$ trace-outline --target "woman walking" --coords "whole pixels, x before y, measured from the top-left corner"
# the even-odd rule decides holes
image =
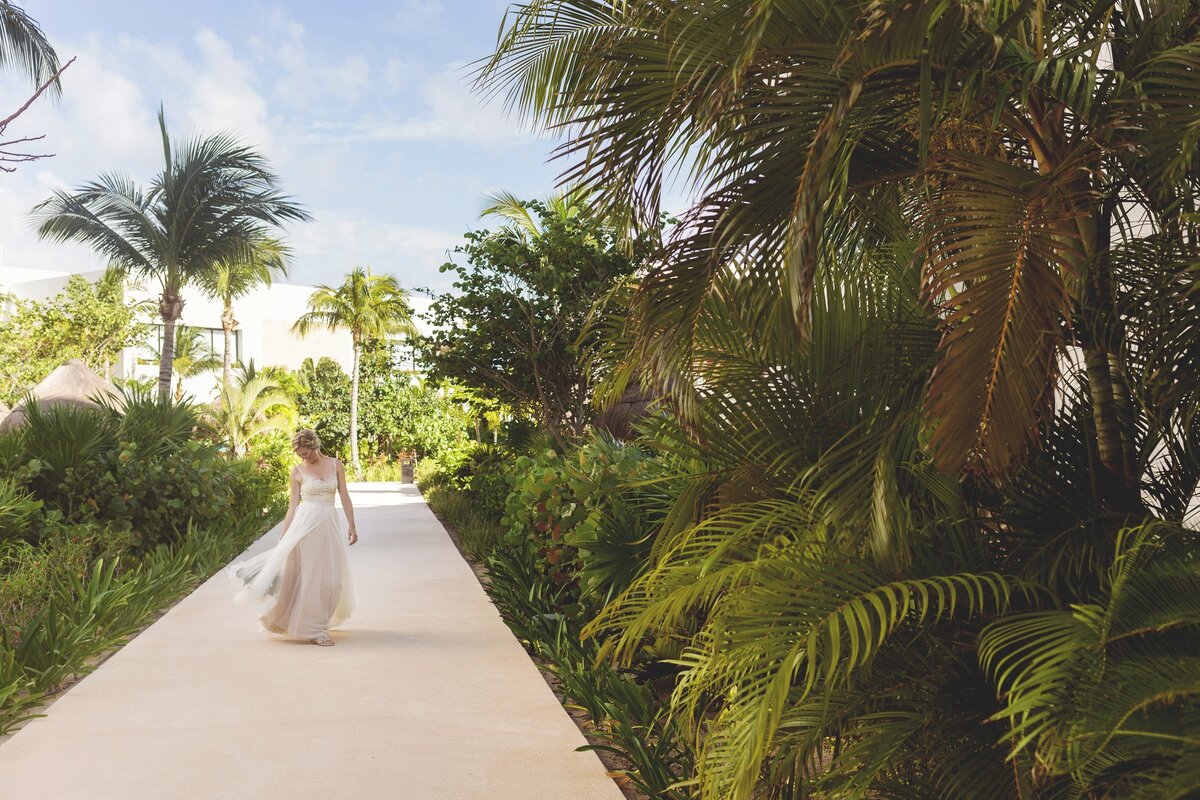
[[[355,604],[355,593],[349,569],[348,547],[357,541],[353,510],[346,485],[344,468],[339,460],[321,453],[319,437],[310,429],[301,429],[292,439],[293,450],[302,461],[291,471],[289,506],[279,543],[270,551],[228,567],[228,572],[241,589],[234,600],[258,605],[260,623],[267,631],[309,641],[322,646],[334,645],[327,632],[348,618]],[[335,496],[340,494],[344,516],[336,511]]]

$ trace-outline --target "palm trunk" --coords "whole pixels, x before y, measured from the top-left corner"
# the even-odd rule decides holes
[[[1111,246],[1112,204],[1110,200],[1095,217],[1081,217],[1078,223],[1089,245],[1088,252],[1096,254],[1085,296],[1085,305],[1098,317],[1091,335],[1102,340],[1089,342],[1084,348],[1086,373],[1088,377],[1099,458],[1104,471],[1113,484],[1106,491],[1117,500],[1116,507],[1135,509],[1141,500],[1136,485],[1132,434],[1133,416],[1128,389],[1117,357],[1124,334],[1115,306],[1109,251]]]
[[[351,460],[356,478],[361,475],[361,468],[359,460],[358,431],[357,421],[360,377],[359,373],[360,351],[359,337],[356,333],[353,340],[353,361],[350,418],[350,432]]]
[[[164,400],[170,397],[172,381],[175,332],[176,322],[182,315],[183,302],[177,289],[166,286],[160,299],[159,309],[164,328],[157,388],[159,394]]]
[[[1121,431],[1121,425],[1107,353],[1094,346],[1085,348],[1085,363],[1092,403],[1098,453],[1102,466],[1121,485],[1125,484],[1125,459]]]
[[[226,298],[224,308],[221,319],[224,336],[223,375],[223,381],[226,386],[232,382],[232,364],[233,332],[237,324],[232,311],[231,299]]]

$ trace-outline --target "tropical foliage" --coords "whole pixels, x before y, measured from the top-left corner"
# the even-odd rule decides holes
[[[294,401],[282,387],[279,376],[272,370],[257,370],[251,361],[233,380],[221,384],[217,399],[203,411],[203,419],[216,439],[229,445],[235,456],[245,456],[254,439],[274,431],[290,430],[294,427],[296,412]]]
[[[12,173],[17,167],[8,165],[34,161],[48,156],[27,151],[21,146],[43,139],[41,135],[10,137],[6,129],[31,106],[42,94],[49,93],[56,97],[61,91],[60,75],[75,59],[59,66],[56,52],[38,23],[19,6],[9,0],[0,0],[0,70],[24,72],[35,88],[33,95],[21,106],[0,118],[0,172]]]
[[[694,761],[676,761],[676,790],[724,800],[757,797],[899,798],[1190,797],[1200,790],[1200,628],[1198,544],[1188,516],[1197,488],[1196,296],[1200,17],[1190,3],[774,2],[615,4],[562,0],[514,6],[480,79],[520,109],[567,132],[565,181],[596,189],[596,214],[643,230],[659,218],[662,191],[673,170],[687,169],[699,198],[636,282],[626,323],[608,334],[608,352],[627,355],[601,394],[610,398],[633,376],[664,400],[639,441],[661,458],[666,495],[646,518],[647,561],[583,631],[617,667],[637,669],[664,657],[679,669],[664,700],[696,746]],[[528,597],[561,589],[537,578],[536,562],[498,550],[492,584],[518,581]]]
[[[177,403],[183,401],[185,380],[211,372],[221,368],[221,361],[212,350],[203,330],[180,323],[176,330],[172,368],[175,381],[174,399]]]
[[[469,421],[455,387],[449,385],[437,386],[426,380],[421,380],[402,368],[397,358],[395,347],[375,340],[364,343],[362,363],[362,418],[364,423],[359,439],[366,451],[385,458],[407,452],[419,457],[435,457],[463,447]]]
[[[39,25],[23,8],[8,0],[0,0],[0,68],[23,71],[33,85],[39,85],[52,77],[58,69],[58,59],[54,49]],[[56,84],[55,91],[60,88]]]
[[[435,386],[427,381],[416,381],[411,374],[400,368],[394,346],[376,339],[363,342],[361,362],[360,417],[359,446],[363,459],[391,464],[404,453],[423,458],[452,458],[468,449],[468,429],[472,420],[464,408],[463,392],[451,385]],[[322,357],[315,364],[308,359],[297,374],[302,384],[296,396],[300,423],[316,430],[328,453],[341,454],[349,451],[349,420],[351,380],[334,360]],[[373,474],[369,467],[363,474]]]
[[[210,296],[220,300],[223,306],[221,319],[224,341],[222,360],[222,381],[227,384],[233,380],[233,335],[239,323],[234,316],[233,302],[261,286],[270,286],[276,276],[286,276],[288,248],[278,239],[262,239],[251,242],[242,252],[217,262],[211,270],[206,271],[199,276],[199,283]]]
[[[336,361],[328,357],[321,357],[314,363],[311,358],[305,360],[297,374],[301,388],[297,395],[297,406],[301,423],[316,431],[322,442],[323,450],[340,458],[349,451],[351,379]]]
[[[0,731],[8,732],[35,713],[38,706],[76,675],[87,674],[107,651],[123,642],[155,617],[159,610],[194,588],[282,516],[282,483],[255,470],[248,462],[224,458],[211,446],[191,439],[196,411],[150,391],[126,393],[121,409],[58,408],[45,411],[32,404],[25,425],[0,437],[0,577]]]

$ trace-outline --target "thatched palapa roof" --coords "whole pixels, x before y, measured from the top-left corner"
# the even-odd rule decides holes
[[[99,406],[93,398],[107,396],[118,406],[123,405],[123,397],[115,387],[91,369],[81,359],[72,359],[59,367],[33,388],[26,399],[16,405],[0,422],[0,432],[21,426],[26,417],[25,404],[31,400],[42,410],[60,406],[95,408]]]

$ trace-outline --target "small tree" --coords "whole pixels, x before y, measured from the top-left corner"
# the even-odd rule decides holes
[[[360,415],[365,432],[361,439],[368,456],[394,456],[403,451],[412,451],[421,456],[434,455],[465,444],[471,415],[463,411],[461,400],[427,382],[413,383],[409,374],[398,367],[394,345],[370,339],[364,345],[361,363],[362,378]]]
[[[351,379],[337,362],[327,356],[315,361],[306,358],[298,374],[302,389],[299,393],[297,405],[302,423],[318,432],[324,450],[335,455],[343,452],[349,440],[349,428]]]
[[[223,308],[221,318],[224,341],[222,360],[223,382],[228,383],[232,380],[233,333],[239,324],[233,314],[233,302],[260,286],[270,286],[275,276],[287,276],[286,257],[289,250],[277,239],[262,239],[252,242],[248,248],[234,257],[218,261],[213,269],[201,275],[200,284],[211,297],[222,300]]]
[[[309,311],[294,324],[293,329],[303,336],[316,325],[332,330],[345,329],[350,331],[353,344],[353,365],[351,374],[350,431],[351,462],[356,473],[361,473],[357,435],[357,426],[361,347],[365,338],[384,338],[395,335],[418,336],[405,293],[392,275],[373,275],[369,268],[357,267],[348,275],[340,287],[319,286],[309,300]]]
[[[598,336],[584,334],[591,308],[622,278],[633,272],[641,256],[637,247],[632,258],[619,249],[614,232],[571,206],[561,208],[534,201],[523,205],[537,218],[497,231],[471,231],[457,251],[466,257],[466,264],[449,262],[440,269],[455,274],[454,292],[435,295],[428,314],[434,330],[422,348],[431,381],[446,379],[480,391],[536,416],[540,426],[560,443],[581,432],[590,419],[591,375],[601,350]],[[513,221],[519,216],[509,200],[502,216]]]
[[[125,300],[125,281],[118,271],[109,271],[94,283],[81,276],[72,276],[63,291],[46,302],[14,299],[15,310],[7,321],[0,323],[0,400],[11,403],[67,360],[78,358],[99,373],[108,377],[124,349],[144,341],[149,329],[144,320],[151,306],[145,303],[127,304]]]
[[[176,379],[175,383],[174,398],[177,403],[182,401],[184,392],[183,383],[187,379],[220,369],[221,362],[205,339],[200,329],[182,324],[177,328],[174,351],[173,370]],[[162,353],[156,353],[160,359]]]
[[[257,437],[270,431],[290,429],[294,421],[295,405],[290,396],[282,389],[278,380],[268,371],[260,372],[249,370],[222,385],[217,401],[205,410],[205,419],[218,437],[229,443],[235,456],[245,456],[250,442]]]

